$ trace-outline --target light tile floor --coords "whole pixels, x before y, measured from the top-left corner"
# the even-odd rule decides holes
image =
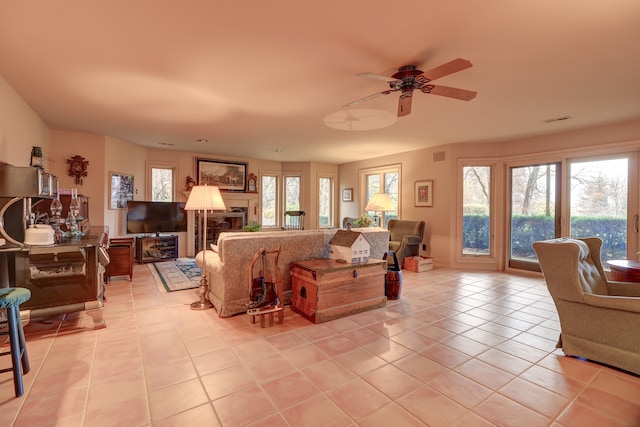
[[[286,308],[285,323],[263,329],[250,323],[248,317],[218,318],[215,310],[192,311],[187,304],[198,299],[196,290],[168,293],[156,285],[145,265],[135,265],[134,280],[115,279],[108,285],[105,315],[108,327],[94,331],[90,316],[80,313],[32,322],[25,328],[32,371],[24,377],[26,392],[22,398],[14,398],[11,373],[0,374],[0,426],[8,426],[236,426],[538,426],[640,426],[640,378],[594,363],[567,357],[554,348],[559,328],[555,308],[541,279],[500,273],[464,272],[441,269],[420,273],[405,272],[401,300],[389,301],[386,307],[315,325]],[[0,359],[0,367],[10,364],[8,356]]]

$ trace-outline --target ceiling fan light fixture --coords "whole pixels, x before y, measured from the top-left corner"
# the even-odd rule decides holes
[[[390,89],[370,95],[352,102],[344,105],[343,108],[348,108],[363,102],[383,95],[387,95],[394,92],[401,91],[402,93],[399,99],[398,108],[398,116],[405,116],[411,113],[411,98],[414,90],[419,89],[424,93],[442,96],[459,100],[468,101],[476,97],[477,92],[461,89],[429,84],[426,84],[434,80],[472,67],[472,63],[468,60],[462,58],[458,58],[426,71],[422,71],[415,65],[405,65],[399,68],[397,72],[390,77],[370,72],[360,73],[357,75],[379,80],[386,81]]]

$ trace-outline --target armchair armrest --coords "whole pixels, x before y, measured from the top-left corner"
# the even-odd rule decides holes
[[[589,305],[604,308],[637,313],[640,313],[640,298],[629,297],[611,296],[588,294],[584,293],[584,302]]]
[[[611,281],[607,281],[607,288],[609,295],[614,296],[640,297],[640,283],[625,282]]]
[[[418,236],[404,236],[402,239],[402,243],[405,245],[418,245],[422,242],[422,238]]]

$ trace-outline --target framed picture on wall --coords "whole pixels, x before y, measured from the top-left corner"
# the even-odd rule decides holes
[[[352,202],[353,200],[353,188],[346,188],[342,190],[342,201],[345,202]]]
[[[134,176],[132,175],[114,172],[110,172],[109,208],[110,209],[126,209],[127,205],[127,201],[133,200],[134,196]]]
[[[241,162],[224,161],[200,158],[196,158],[196,180],[198,185],[215,185],[222,191],[237,191],[244,192],[246,187],[247,163]]]
[[[433,207],[433,180],[425,180],[423,181],[416,181],[415,184],[414,205],[417,207]]]

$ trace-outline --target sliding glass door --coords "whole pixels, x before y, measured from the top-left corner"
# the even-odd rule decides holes
[[[564,236],[577,237],[600,237],[603,242],[601,258],[604,266],[609,259],[637,259],[638,241],[638,180],[637,153],[622,153],[617,155],[575,159],[567,159],[562,163],[531,164],[509,168],[510,188],[508,265],[513,268],[539,270],[536,256],[531,246],[532,242]],[[561,173],[564,164],[567,173]]]
[[[629,169],[630,157],[624,156],[609,159],[581,160],[571,161],[569,165],[570,177],[569,187],[570,221],[570,237],[582,237],[599,236],[603,241],[601,257],[603,262],[614,259],[628,259],[628,244],[633,245],[637,231],[630,227],[629,198],[630,192]],[[629,256],[636,258],[634,254]]]
[[[532,243],[539,240],[551,239],[560,235],[560,193],[559,188],[561,167],[559,163],[549,163],[514,167],[510,167],[510,232],[509,257],[508,261],[509,267],[539,271],[536,255],[532,247]]]

